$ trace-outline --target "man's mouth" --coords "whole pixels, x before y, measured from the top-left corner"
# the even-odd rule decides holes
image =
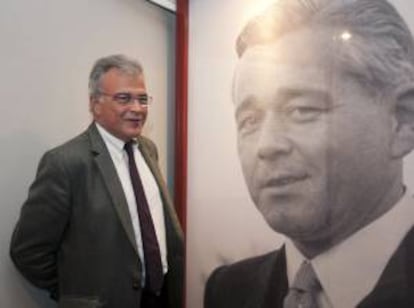
[[[130,119],[126,119],[127,121],[135,123],[143,123],[144,119],[140,118],[132,118]]]
[[[290,185],[307,179],[308,175],[304,173],[303,174],[276,176],[278,177],[271,178],[266,181],[265,181],[263,186],[268,187],[282,187]]]

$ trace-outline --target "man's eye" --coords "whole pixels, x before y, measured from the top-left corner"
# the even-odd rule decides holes
[[[288,110],[288,114],[291,119],[298,122],[306,122],[315,120],[326,111],[325,109],[314,107],[303,106],[301,107],[295,107]]]
[[[248,133],[254,131],[258,126],[260,124],[261,118],[260,114],[254,113],[249,113],[242,115],[237,119],[238,129],[240,133]]]
[[[131,95],[127,93],[119,93],[114,96],[114,100],[119,103],[124,104],[125,104],[129,103],[131,99]]]
[[[147,105],[149,100],[149,98],[147,94],[141,94],[143,95],[138,95],[138,97],[140,104],[145,105]]]

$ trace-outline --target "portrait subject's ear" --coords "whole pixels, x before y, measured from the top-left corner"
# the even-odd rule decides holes
[[[395,111],[395,115],[397,123],[395,135],[392,146],[392,156],[395,158],[401,158],[403,157],[413,150],[414,146],[414,89],[410,89],[407,91],[401,92],[396,101]]]

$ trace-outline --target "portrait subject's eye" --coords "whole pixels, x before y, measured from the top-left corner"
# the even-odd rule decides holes
[[[295,106],[297,107],[288,108],[288,115],[293,121],[298,122],[309,122],[315,120],[322,114],[327,110],[322,108],[317,107],[303,106]]]
[[[257,111],[249,110],[245,111],[241,111],[237,116],[237,124],[238,130],[240,134],[247,134],[254,131],[259,127],[262,117],[261,113]]]
[[[284,91],[280,96],[280,100],[285,103],[280,108],[280,112],[289,120],[294,123],[309,123],[320,119],[320,117],[329,112],[332,107],[332,100],[329,93],[327,91],[311,89],[290,89]]]

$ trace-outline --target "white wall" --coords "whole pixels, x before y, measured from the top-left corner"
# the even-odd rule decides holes
[[[205,280],[213,268],[225,262],[240,259],[274,249],[280,245],[282,238],[268,227],[250,200],[242,176],[236,149],[236,134],[231,96],[231,82],[233,69],[236,62],[235,39],[249,16],[255,15],[267,5],[276,0],[190,0],[189,81],[189,139],[187,243],[187,308],[201,308]],[[414,30],[414,2],[409,0],[391,0]],[[412,153],[406,163],[406,177],[408,185],[414,188],[414,157]]]
[[[0,212],[0,307],[9,308],[55,307],[44,293],[28,285],[13,267],[8,255],[10,236],[29,185],[33,179],[39,158],[44,151],[63,142],[84,130],[89,125],[87,82],[90,69],[96,59],[114,53],[124,53],[140,60],[144,65],[149,92],[155,97],[145,132],[158,144],[163,171],[167,172],[167,153],[171,146],[172,117],[174,90],[174,35],[175,16],[143,0],[73,0],[67,1],[45,0],[30,1],[22,0],[2,0],[0,4],[1,71],[0,76],[0,117],[1,121],[0,140],[0,194],[2,202]],[[168,171],[172,170],[169,163]]]

